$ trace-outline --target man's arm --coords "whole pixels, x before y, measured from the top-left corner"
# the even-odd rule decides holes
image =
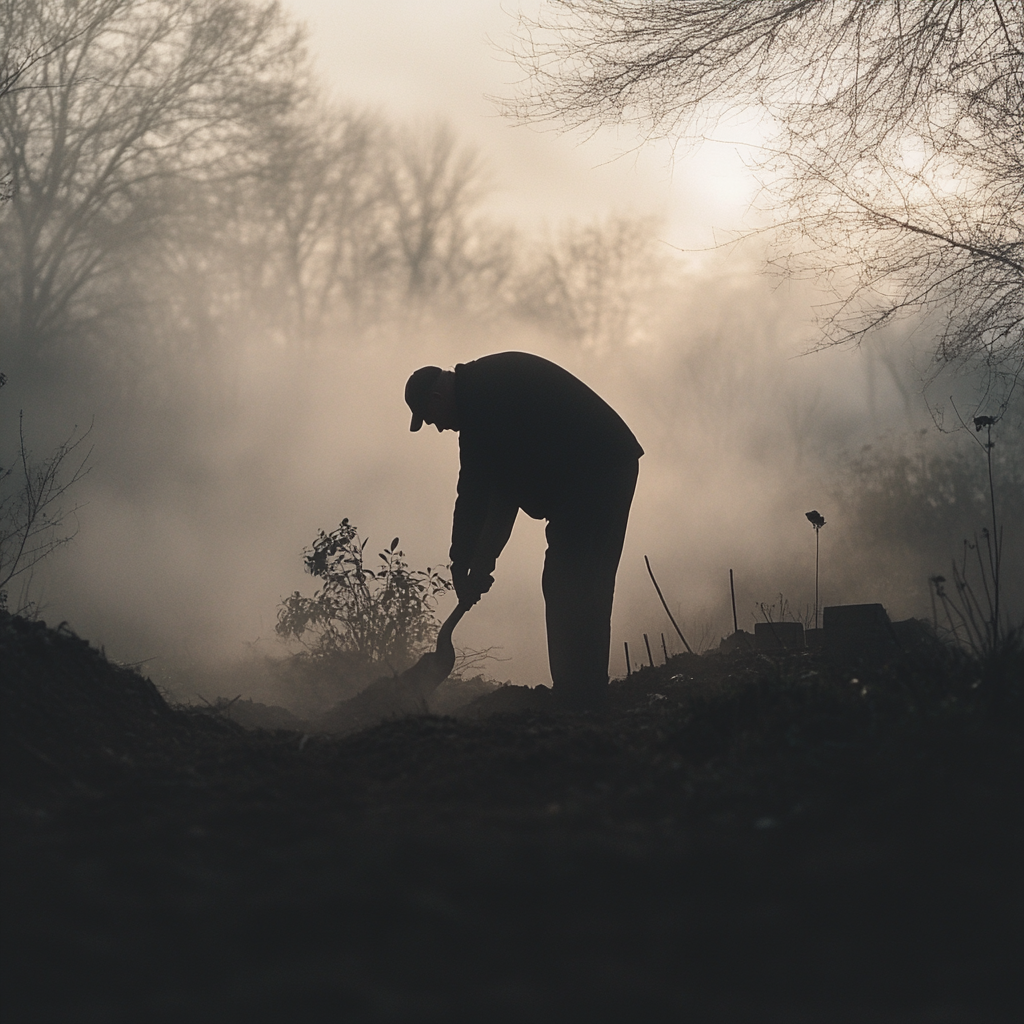
[[[496,488],[492,488],[489,497],[486,516],[477,540],[476,546],[469,563],[470,576],[479,574],[481,578],[493,572],[496,561],[509,539],[519,510],[518,506],[499,493]]]
[[[453,578],[457,573],[464,576],[468,573],[477,542],[487,516],[491,487],[491,480],[484,461],[479,455],[474,446],[463,436],[460,440],[460,470],[457,488],[457,497],[453,517],[452,541],[449,553],[452,565]]]
[[[493,579],[490,574],[511,533],[519,507],[502,495],[472,448],[463,441],[461,445],[461,465],[453,524],[452,543],[450,551],[452,578],[460,601],[474,602],[489,589]]]

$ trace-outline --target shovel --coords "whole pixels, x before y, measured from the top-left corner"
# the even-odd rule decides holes
[[[440,627],[434,651],[424,654],[417,663],[404,672],[398,677],[403,689],[407,688],[425,698],[445,680],[454,668],[455,658],[452,636],[454,629],[471,606],[459,604]]]
[[[455,667],[455,649],[452,645],[452,634],[462,617],[472,606],[461,604],[444,621],[437,633],[437,643],[434,649],[423,655],[413,667],[396,676],[378,680],[314,720],[312,726],[314,731],[344,734],[367,728],[391,718],[399,718],[404,715],[422,715],[427,709],[427,699],[450,674]]]
[[[349,733],[371,726],[388,719],[413,714],[422,714],[426,709],[428,698],[449,675],[455,665],[455,653],[452,641],[453,630],[470,606],[460,604],[448,617],[439,630],[435,651],[424,654],[417,663],[397,676],[379,679],[353,698],[343,701],[314,721],[313,726],[314,731],[341,734]]]

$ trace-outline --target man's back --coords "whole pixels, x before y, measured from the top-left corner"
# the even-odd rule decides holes
[[[456,367],[455,397],[459,415],[462,475],[486,480],[534,518],[544,518],[578,480],[602,469],[638,458],[643,452],[631,430],[609,405],[581,381],[557,365],[538,356],[514,351],[487,356]]]

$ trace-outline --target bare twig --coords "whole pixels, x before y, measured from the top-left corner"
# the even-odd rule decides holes
[[[77,533],[76,513],[83,505],[63,506],[60,500],[91,470],[88,464],[93,451],[91,447],[81,456],[79,450],[91,433],[92,426],[76,438],[77,428],[46,458],[39,462],[33,461],[25,438],[23,413],[19,413],[19,443],[15,465],[0,469],[0,608],[6,601],[6,588],[13,579],[31,574],[34,567],[60,547],[69,543]]]
[[[670,620],[687,651],[692,654],[694,653],[673,616],[669,608],[655,577],[649,561],[649,557],[645,555],[644,558],[647,569],[660,600]]]

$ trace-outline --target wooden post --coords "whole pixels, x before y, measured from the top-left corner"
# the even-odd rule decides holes
[[[654,667],[654,663],[648,636],[645,632],[643,635],[644,641],[648,655],[650,667],[652,668]]]
[[[661,641],[665,662],[666,664],[669,658],[664,634],[662,631],[661,636]]]
[[[734,633],[738,632],[738,625],[736,609],[735,595],[733,569],[730,569],[729,572],[733,619],[734,621]]]
[[[624,645],[625,657],[627,672],[627,676],[631,675],[631,666],[629,653],[628,642],[624,641]]]

